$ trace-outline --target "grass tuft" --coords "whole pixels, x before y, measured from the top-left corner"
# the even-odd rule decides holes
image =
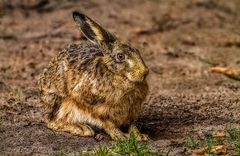
[[[188,148],[191,148],[192,149],[200,147],[200,141],[197,141],[192,138],[188,138],[188,139],[184,141],[183,145]]]
[[[133,156],[168,156],[170,152],[170,150],[166,153],[159,152],[152,149],[148,144],[140,142],[137,141],[133,133],[130,133],[130,135],[129,139],[122,141],[118,141],[114,142],[109,146],[100,146],[91,151],[82,151],[78,154],[76,155],[83,156],[128,156],[126,155]],[[54,154],[57,156],[68,156],[72,155],[72,153],[68,153],[63,150],[62,150]]]
[[[116,155],[123,156],[127,155],[136,156],[162,156],[165,154],[160,154],[152,149],[146,144],[138,142],[137,142],[133,133],[130,133],[130,135],[129,139],[124,141],[120,141],[114,142],[111,146],[107,147],[99,147],[93,151],[93,153],[89,155],[92,156],[109,156]]]
[[[225,145],[228,149],[229,147],[228,154],[229,154],[233,156],[240,156],[240,130],[236,128],[226,128],[225,131],[227,135],[225,136],[217,136],[219,137],[213,136],[213,131],[209,131],[205,137],[199,140],[198,139],[188,138],[188,139],[184,141],[183,146],[184,146],[191,149],[191,150],[202,149],[207,148],[205,152],[207,152],[204,154],[216,154],[218,153],[213,153],[212,148],[214,146],[218,146]]]
[[[235,128],[227,128],[226,130],[228,133],[231,140],[235,140],[240,139],[240,130]]]

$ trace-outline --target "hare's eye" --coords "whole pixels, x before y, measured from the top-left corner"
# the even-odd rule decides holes
[[[125,59],[125,55],[121,53],[118,53],[116,56],[116,60],[120,62],[124,60]]]

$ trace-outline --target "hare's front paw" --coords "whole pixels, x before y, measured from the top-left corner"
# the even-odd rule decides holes
[[[134,136],[137,141],[148,141],[149,140],[149,136],[147,134],[143,134],[139,132],[135,132],[137,133],[133,133]],[[131,132],[127,135],[129,135],[130,138]]]
[[[148,141],[149,140],[149,136],[147,134],[143,134],[139,133],[140,135],[139,134],[137,138],[136,136],[136,140],[141,141]]]
[[[140,132],[136,126],[135,125],[131,125],[129,131],[129,135],[128,133],[129,137],[131,134],[134,135],[135,139],[138,141],[145,141],[149,140],[149,136],[146,134],[144,134],[140,133]]]
[[[116,129],[116,130],[111,131],[109,134],[113,140],[119,140],[117,141],[121,140],[120,141],[128,139],[128,136],[119,130]]]

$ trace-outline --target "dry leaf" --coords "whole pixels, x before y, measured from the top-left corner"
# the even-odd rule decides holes
[[[211,154],[215,153],[213,154],[226,154],[227,152],[227,147],[224,145],[215,145],[211,147],[210,152]],[[208,151],[208,147],[207,146],[199,149],[192,150],[194,151],[192,152],[198,155],[203,155]]]
[[[193,150],[193,154],[194,153],[198,155],[204,155],[204,154],[208,149],[208,147],[204,147],[202,148]]]
[[[221,67],[213,67],[208,70],[211,72],[220,73],[233,76],[239,76],[240,75],[240,71],[239,71],[232,69]]]
[[[222,154],[226,154],[227,152],[227,147],[224,145],[215,145],[217,146],[212,146],[210,152],[211,153]]]
[[[217,132],[213,132],[212,135],[214,137],[226,137],[227,135],[227,133],[223,131],[219,131]]]

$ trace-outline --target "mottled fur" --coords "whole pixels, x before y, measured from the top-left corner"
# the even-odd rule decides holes
[[[79,25],[81,29],[86,37],[90,39],[93,43],[86,43],[78,45],[72,44],[61,51],[50,63],[41,76],[39,83],[42,101],[45,103],[46,110],[45,120],[49,128],[65,131],[82,136],[91,136],[95,133],[89,125],[93,125],[103,129],[114,139],[123,139],[129,136],[119,130],[119,126],[128,126],[133,129],[136,133],[142,139],[140,134],[134,125],[134,122],[140,110],[141,105],[147,94],[148,90],[148,86],[145,80],[148,70],[141,57],[138,50],[118,40],[94,22],[86,16],[77,12],[73,12],[74,18]],[[120,51],[125,57],[124,62],[118,62],[115,57]],[[80,23],[77,21],[86,22],[92,21],[88,26],[86,23]],[[83,31],[82,29],[86,29],[87,26],[87,31]],[[89,30],[93,31],[89,35]]]

